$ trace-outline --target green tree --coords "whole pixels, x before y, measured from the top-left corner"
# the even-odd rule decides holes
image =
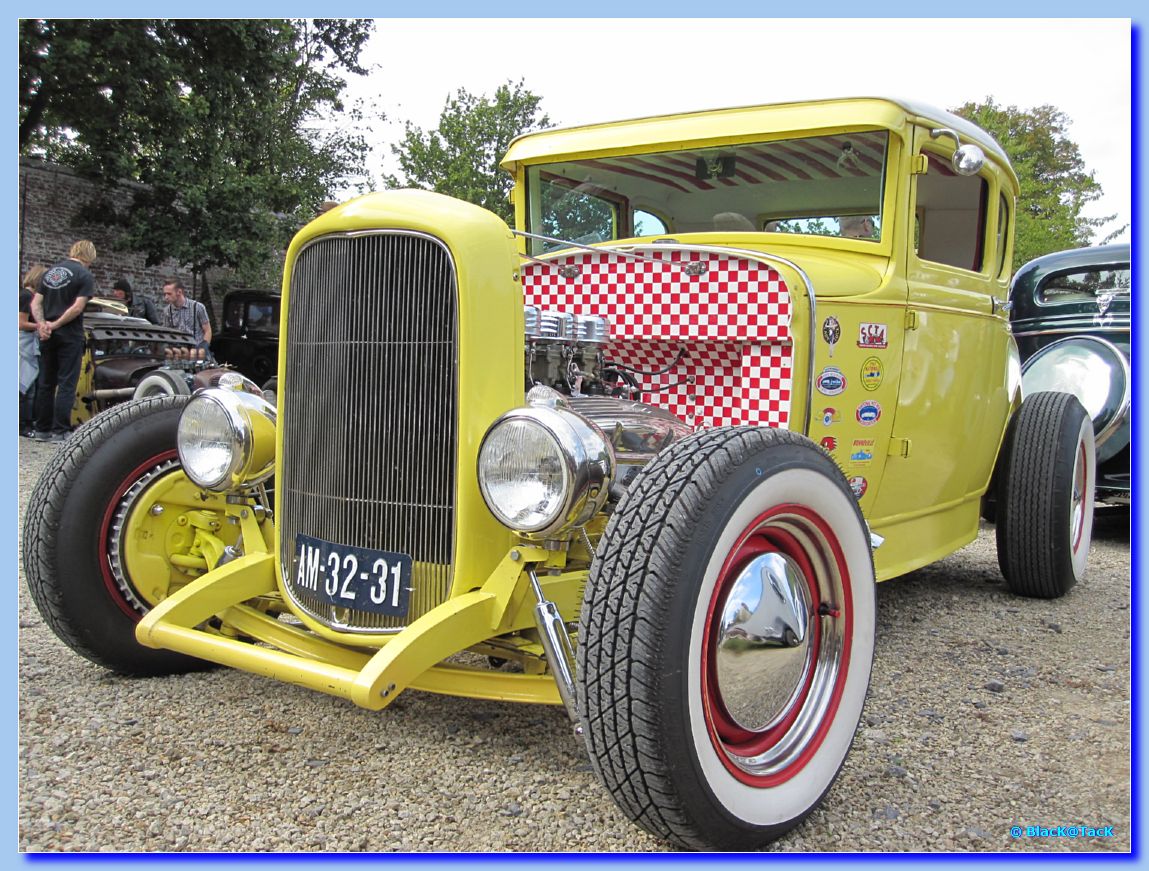
[[[427,132],[407,121],[401,143],[391,146],[404,178],[388,175],[387,182],[390,187],[416,187],[450,195],[484,207],[513,225],[513,210],[508,199],[514,180],[497,166],[513,140],[519,134],[550,125],[550,119],[539,111],[541,98],[527,90],[521,81],[498,86],[493,98],[473,95],[463,88],[447,99],[436,129]]]
[[[105,195],[81,206],[79,220],[110,226],[115,243],[143,251],[150,266],[171,257],[200,274],[210,267],[227,266],[252,274],[267,266],[298,227],[347,175],[362,172],[367,148],[354,109],[348,111],[340,99],[345,73],[364,74],[357,58],[373,27],[362,20],[111,20],[24,19],[20,24],[20,153],[45,156],[103,184]],[[142,183],[126,207],[107,194],[124,180]],[[328,113],[348,112],[345,123],[324,127],[321,123]]]
[[[1091,244],[1095,231],[1116,216],[1089,218],[1082,213],[1085,206],[1102,196],[1101,186],[1087,169],[1076,144],[1066,135],[1070,118],[1051,104],[1024,110],[1014,106],[1002,107],[988,97],[983,103],[968,102],[952,111],[990,132],[1008,154],[1020,181],[1014,261],[1016,266],[1047,253]]]

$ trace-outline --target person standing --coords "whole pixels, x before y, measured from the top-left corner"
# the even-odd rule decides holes
[[[130,316],[145,319],[153,324],[160,324],[161,322],[154,303],[149,297],[141,295],[138,299],[134,297],[132,286],[126,278],[120,278],[112,285],[112,292],[114,297],[126,303]]]
[[[175,279],[170,279],[163,284],[163,296],[165,301],[164,322],[169,326],[175,327],[192,336],[196,344],[196,357],[201,360],[209,356],[212,330],[206,307],[200,302],[188,299],[183,284]]]
[[[48,269],[32,297],[31,306],[32,317],[37,325],[40,342],[40,368],[35,401],[35,438],[40,441],[63,441],[71,431],[71,414],[83,356],[84,340],[82,314],[87,303],[94,293],[94,279],[89,269],[97,255],[92,241],[81,240],[72,245],[67,258]]]
[[[19,344],[20,356],[19,385],[19,430],[21,437],[33,437],[33,404],[35,393],[35,385],[39,370],[39,344],[38,328],[31,315],[31,300],[48,268],[37,263],[26,272],[21,283],[19,305]]]

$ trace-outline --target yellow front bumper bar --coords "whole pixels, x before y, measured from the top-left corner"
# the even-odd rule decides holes
[[[471,697],[552,704],[563,703],[550,675],[518,674],[447,664],[445,658],[503,633],[533,625],[528,585],[523,582],[524,565],[546,561],[547,553],[539,548],[519,547],[509,553],[481,587],[446,600],[391,637],[377,651],[338,644],[279,621],[244,602],[277,593],[274,555],[265,552],[242,556],[203,575],[158,604],[137,624],[136,639],[145,646],[172,650],[345,698],[366,709],[381,710],[406,688]],[[207,625],[215,617],[229,630],[224,634]]]

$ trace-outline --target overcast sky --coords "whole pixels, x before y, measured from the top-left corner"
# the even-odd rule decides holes
[[[399,140],[404,119],[427,129],[434,126],[447,96],[462,85],[473,93],[491,93],[503,81],[524,79],[527,88],[543,98],[542,108],[556,124],[569,125],[680,111],[833,96],[901,96],[947,108],[992,96],[999,104],[1023,107],[1054,104],[1071,118],[1069,133],[1104,191],[1104,198],[1088,208],[1089,216],[1118,215],[1097,238],[1131,220],[1131,56],[1129,19],[651,19],[490,20],[486,19],[380,19],[363,59],[375,68],[369,77],[352,82],[349,94],[376,97],[388,121],[375,126],[376,160],[391,160],[386,144]]]

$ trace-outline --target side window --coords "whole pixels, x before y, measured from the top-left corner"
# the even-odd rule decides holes
[[[240,300],[233,299],[227,301],[225,305],[224,320],[224,329],[239,331],[243,326],[243,302]]]
[[[997,275],[1002,278],[1008,278],[1012,264],[1006,261],[1009,221],[1011,217],[1007,198],[1001,194],[999,201],[999,208],[996,245],[997,255]]]
[[[1052,275],[1041,285],[1038,295],[1038,302],[1045,305],[1071,303],[1092,305],[1106,299],[1106,307],[1115,298],[1130,300],[1131,282],[1130,269],[1125,266],[1103,266]]]
[[[254,332],[276,334],[278,330],[278,318],[275,311],[275,304],[271,302],[252,302],[248,304],[247,326],[248,332]]]
[[[916,229],[918,256],[925,260],[974,271],[981,271],[983,267],[988,188],[986,180],[980,176],[961,176],[954,172],[946,158],[926,151],[929,171],[917,178]]]
[[[635,210],[632,217],[633,229],[632,236],[637,237],[665,234],[670,230],[665,221],[655,214],[642,210]]]

